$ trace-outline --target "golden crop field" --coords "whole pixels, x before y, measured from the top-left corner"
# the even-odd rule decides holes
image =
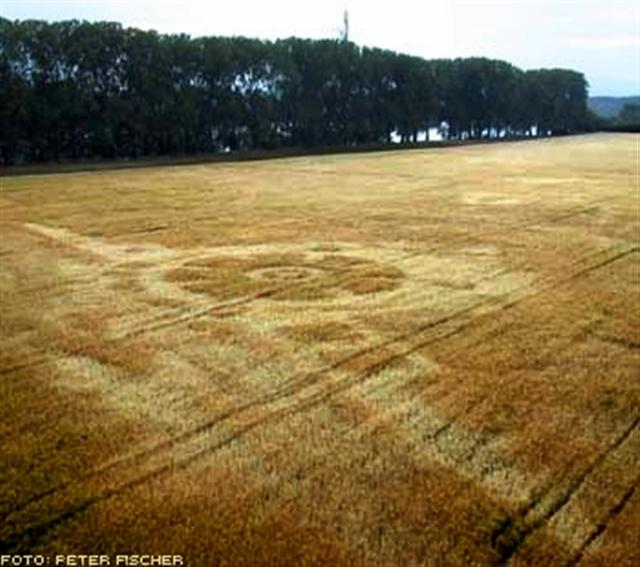
[[[0,536],[2,553],[182,553],[188,565],[640,565],[640,237],[638,136],[599,134],[524,142],[437,149],[3,178],[1,191]]]

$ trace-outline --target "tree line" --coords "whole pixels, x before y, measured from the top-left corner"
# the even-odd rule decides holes
[[[440,124],[447,139],[563,134],[583,130],[587,125],[587,84],[582,73],[561,69],[521,70],[505,61],[479,58],[429,60],[338,40],[283,39],[271,42],[241,37],[192,37],[122,27],[119,23],[16,21],[0,18],[0,159],[3,164],[68,159],[139,157],[289,147],[342,146],[390,142],[396,135],[403,141],[416,141],[419,133]]]

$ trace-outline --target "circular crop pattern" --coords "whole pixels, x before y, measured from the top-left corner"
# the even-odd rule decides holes
[[[218,299],[227,299],[252,295],[262,295],[274,300],[304,301],[325,300],[350,294],[361,295],[393,290],[399,286],[404,275],[400,270],[369,260],[353,256],[309,252],[303,253],[263,254],[244,257],[218,256],[187,262],[167,274],[166,279],[192,292],[208,294]]]

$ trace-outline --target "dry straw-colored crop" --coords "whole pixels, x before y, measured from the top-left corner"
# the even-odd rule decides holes
[[[0,350],[0,551],[11,553],[183,553],[189,564],[464,565],[640,565],[640,277],[637,136],[600,135],[444,149],[286,159],[252,163],[220,164],[3,178],[1,191]]]

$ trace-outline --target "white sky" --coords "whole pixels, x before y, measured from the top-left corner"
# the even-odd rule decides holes
[[[475,55],[504,59],[524,69],[543,67],[566,67],[584,72],[591,86],[590,95],[640,95],[640,0],[381,0],[108,0],[0,0],[0,16],[11,19],[41,19],[52,20],[77,19],[119,21],[125,25],[171,33],[187,33],[193,36],[210,35],[239,35],[269,39],[293,36],[317,38],[337,37],[345,8],[349,11],[351,40],[360,45],[383,47],[428,58],[468,56]]]

